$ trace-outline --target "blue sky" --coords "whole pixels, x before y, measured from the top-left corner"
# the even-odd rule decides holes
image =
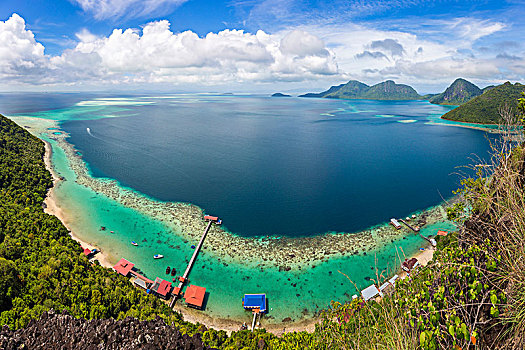
[[[463,77],[483,86],[508,80],[525,82],[525,52],[524,29],[525,0],[496,1],[354,0],[316,1],[284,0],[240,0],[218,1],[186,0],[64,0],[17,1],[4,0],[0,4],[0,90],[95,90],[113,88],[185,91],[315,91],[353,78],[371,84],[388,79],[412,85],[421,93],[441,90],[458,77]]]

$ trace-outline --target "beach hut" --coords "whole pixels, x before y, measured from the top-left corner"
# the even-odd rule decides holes
[[[114,272],[115,271],[121,274],[126,277],[128,277],[131,271],[134,266],[134,264],[130,262],[123,258],[113,267]]]
[[[153,293],[160,297],[164,299],[168,299],[172,286],[169,282],[164,280],[157,277],[150,289]]]
[[[207,221],[211,221],[216,222],[220,219],[218,217],[214,216],[206,215],[205,217],[204,215],[204,220]]]
[[[245,294],[243,298],[242,299],[242,303],[245,310],[250,310],[254,312],[257,312],[264,313],[267,311],[266,298],[266,294]]]
[[[379,296],[383,297],[383,293],[374,285],[371,285],[360,292],[365,302],[376,297]]]
[[[190,285],[186,290],[184,294],[185,301],[188,306],[198,309],[202,309],[203,304],[206,291],[205,287],[196,286],[194,285]]]
[[[400,229],[401,228],[401,224],[394,218],[392,218],[391,220],[390,218],[390,222],[396,229]]]

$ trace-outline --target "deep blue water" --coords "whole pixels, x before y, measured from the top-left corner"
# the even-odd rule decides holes
[[[458,166],[471,163],[469,156],[487,156],[489,145],[483,132],[469,129],[425,124],[430,115],[442,114],[450,109],[421,101],[397,102],[252,97],[189,96],[172,99],[141,99],[155,103],[151,105],[105,106],[105,113],[120,117],[94,120],[71,120],[62,123],[62,128],[71,135],[69,141],[79,149],[94,175],[116,179],[125,185],[160,200],[189,202],[200,206],[208,213],[220,216],[230,231],[244,236],[267,235],[307,236],[331,231],[353,232],[438,204],[459,186]]]

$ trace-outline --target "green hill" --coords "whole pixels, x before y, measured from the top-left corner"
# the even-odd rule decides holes
[[[428,101],[434,104],[447,105],[460,105],[467,102],[473,98],[482,94],[483,92],[480,88],[466,80],[461,78],[457,78],[443,93],[433,96]]]
[[[414,100],[421,99],[421,96],[410,86],[401,84],[397,84],[393,81],[389,80],[372,86],[369,86],[361,82],[354,80],[348,81],[348,83],[330,87],[330,89],[320,93],[308,93],[298,97],[332,98],[341,99],[362,99],[385,100]]]
[[[525,85],[518,83],[513,84],[507,82],[503,84],[484,91],[485,92],[442,116],[443,119],[456,121],[486,124],[496,124],[500,122],[499,109],[507,105],[515,109],[517,100],[522,97],[522,94],[525,90]]]

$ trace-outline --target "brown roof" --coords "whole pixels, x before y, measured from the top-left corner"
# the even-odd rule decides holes
[[[206,288],[198,286],[192,285],[190,285],[186,290],[184,296],[186,303],[197,307],[202,308],[203,303],[205,294]]]

